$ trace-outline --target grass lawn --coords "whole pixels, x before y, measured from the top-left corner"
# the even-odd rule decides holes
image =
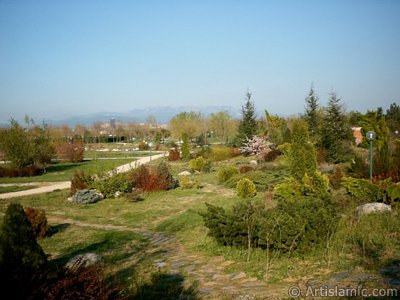
[[[10,186],[0,186],[0,194],[3,193],[7,193],[21,191],[32,189],[37,187],[32,185],[28,186],[17,186],[12,185]]]
[[[87,152],[86,150],[84,155],[85,159],[103,158],[120,158],[120,159],[124,158],[129,159],[133,157],[142,157],[147,156],[154,155],[158,152],[142,151],[102,151],[88,150]]]
[[[62,163],[62,162],[50,164],[46,169],[45,173],[39,176],[29,177],[1,178],[0,179],[0,183],[16,183],[39,182],[48,182],[65,181],[70,180],[74,171],[86,170],[87,171],[97,173],[110,170],[121,165],[128,163],[136,159],[125,160],[127,159],[114,159],[112,160],[86,160],[82,162],[78,163]]]

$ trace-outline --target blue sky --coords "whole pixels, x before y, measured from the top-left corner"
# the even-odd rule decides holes
[[[6,121],[11,117],[20,118],[27,114],[40,119],[103,111],[122,112],[144,107],[193,105],[197,106],[226,105],[239,108],[243,103],[246,90],[251,89],[257,110],[266,109],[274,113],[286,115],[304,112],[304,100],[312,82],[322,105],[326,104],[329,92],[334,89],[345,103],[346,109],[364,111],[381,105],[386,109],[393,102],[400,103],[400,1],[393,0],[271,1],[160,1],[70,1],[16,1],[0,0],[0,122]]]

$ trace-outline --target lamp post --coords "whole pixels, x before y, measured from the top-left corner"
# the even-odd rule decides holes
[[[369,140],[370,148],[370,179],[372,182],[373,166],[373,152],[372,148],[373,140],[375,140],[376,136],[376,133],[373,131],[368,131],[366,134],[367,139]]]

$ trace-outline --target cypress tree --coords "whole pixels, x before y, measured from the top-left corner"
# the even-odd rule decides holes
[[[246,139],[249,139],[256,135],[258,129],[257,127],[257,123],[254,104],[251,98],[251,93],[247,90],[246,97],[246,102],[244,106],[242,106],[242,118],[240,122],[238,130],[238,134],[236,138],[236,142],[237,146],[242,146]]]

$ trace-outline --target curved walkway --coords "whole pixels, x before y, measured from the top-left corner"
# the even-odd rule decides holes
[[[69,189],[71,186],[71,181],[64,181],[62,182],[58,182],[48,183],[47,185],[43,185],[43,183],[30,183],[30,185],[41,185],[40,187],[28,190],[15,192],[6,193],[0,194],[0,199],[5,199],[23,196],[25,196],[50,192],[57,190]],[[133,162],[122,165],[116,168],[116,173],[121,173],[126,172],[139,166],[147,163],[153,160],[161,158],[166,156],[166,153],[158,154],[140,158]],[[19,185],[21,184],[15,183],[14,185]]]

